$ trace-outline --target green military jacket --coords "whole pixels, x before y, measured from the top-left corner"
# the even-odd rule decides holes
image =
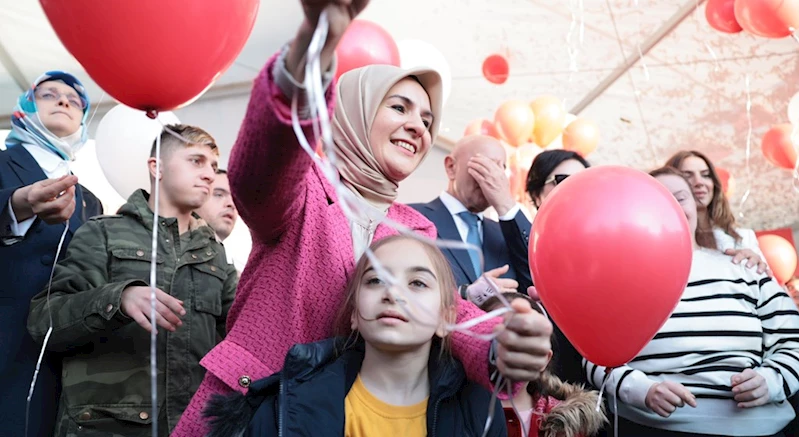
[[[55,436],[151,436],[150,334],[120,311],[122,291],[128,286],[149,285],[153,214],[147,203],[148,194],[141,190],[134,193],[116,215],[96,217],[87,222],[75,233],[64,258],[56,267],[49,299],[52,315],[53,330],[46,349],[63,353],[63,387]],[[189,232],[179,235],[177,218],[160,218],[156,282],[158,288],[182,301],[186,313],[181,319],[184,324],[171,333],[159,327],[157,340],[159,435],[165,436],[174,428],[204,376],[205,371],[198,361],[225,336],[225,320],[233,300],[238,278],[235,268],[227,263],[223,245],[217,241],[211,228],[195,217]],[[27,327],[34,339],[42,343],[50,325],[47,294],[45,290],[32,299]]]

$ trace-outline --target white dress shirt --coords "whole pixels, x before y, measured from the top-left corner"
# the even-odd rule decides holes
[[[58,156],[53,153],[46,150],[39,146],[30,144],[21,144],[29,152],[46,175],[48,179],[57,179],[70,173],[69,164]],[[24,237],[36,219],[35,215],[21,222],[17,221],[12,205],[12,199],[9,198],[8,206],[11,219],[11,231],[14,237]]]
[[[469,226],[458,214],[468,210],[460,201],[450,194],[445,191],[439,196],[442,202],[452,216],[463,242],[467,240]],[[514,219],[520,209],[519,205],[517,204],[505,214],[499,217],[499,221],[509,221]],[[483,239],[483,225],[482,225],[484,217],[483,212],[474,214],[478,216],[478,231],[482,242]]]

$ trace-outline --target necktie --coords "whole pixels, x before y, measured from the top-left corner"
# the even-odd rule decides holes
[[[482,246],[481,238],[479,232],[478,224],[479,216],[468,211],[463,211],[458,214],[461,219],[468,225],[468,232],[466,242],[481,248]],[[474,276],[479,277],[482,273],[482,269],[480,265],[480,255],[474,250],[469,250],[468,252],[476,275]]]

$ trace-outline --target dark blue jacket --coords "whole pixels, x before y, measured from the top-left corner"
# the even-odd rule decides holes
[[[533,285],[528,260],[528,248],[531,229],[531,223],[520,210],[512,220],[498,222],[487,218],[483,219],[483,253],[486,271],[508,264],[510,269],[503,277],[515,279],[519,284],[519,291],[525,294],[528,287]],[[430,220],[436,226],[438,239],[463,241],[452,216],[439,197],[429,203],[409,205]],[[458,286],[471,284],[477,279],[468,252],[460,249],[443,248],[442,250],[450,263]]]
[[[43,290],[47,284],[55,259],[56,250],[64,228],[63,224],[49,225],[37,219],[22,240],[9,245],[0,240],[0,385],[2,393],[0,397],[0,436],[24,436],[26,400],[40,349],[27,332],[26,324],[31,298]],[[35,160],[23,146],[16,146],[0,153],[0,237],[8,236],[9,215],[8,206],[10,197],[16,189],[46,179],[46,175]],[[48,353],[43,360],[31,405],[28,437],[51,435],[57,411],[57,403],[60,392],[61,365],[59,357]],[[65,254],[67,245],[75,231],[89,218],[102,213],[100,203],[94,195],[79,185],[76,189],[76,207],[70,221],[61,256]]]
[[[217,396],[209,402],[205,415],[211,418],[212,431],[207,437],[229,437],[242,435],[248,437],[274,436],[297,437],[343,437],[345,425],[345,399],[360,370],[364,354],[363,343],[342,350],[343,340],[330,339],[315,343],[294,346],[287,355],[282,372],[252,383],[247,395]],[[491,394],[477,384],[467,381],[462,366],[452,358],[439,358],[438,346],[433,346],[429,363],[430,395],[428,402],[427,427],[429,437],[469,437],[482,435],[491,402]],[[500,401],[493,405],[494,416],[488,435],[492,437],[506,436],[504,413]]]

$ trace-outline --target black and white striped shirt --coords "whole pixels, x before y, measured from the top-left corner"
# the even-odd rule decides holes
[[[618,397],[618,413],[624,418],[646,426],[682,432],[744,436],[776,434],[794,418],[794,412],[786,399],[799,390],[799,313],[793,301],[774,280],[751,269],[731,263],[731,257],[715,251],[700,249],[694,251],[689,283],[676,309],[654,338],[628,365],[617,368],[606,374],[606,368],[584,361],[584,368],[590,381],[597,387],[607,384],[605,389],[612,408],[614,397]],[[681,383],[697,397],[697,408],[681,407],[667,419],[646,408],[645,397],[652,384],[666,380]],[[750,367],[767,380],[771,402],[763,406],[748,409],[738,408],[731,391],[731,377]]]

